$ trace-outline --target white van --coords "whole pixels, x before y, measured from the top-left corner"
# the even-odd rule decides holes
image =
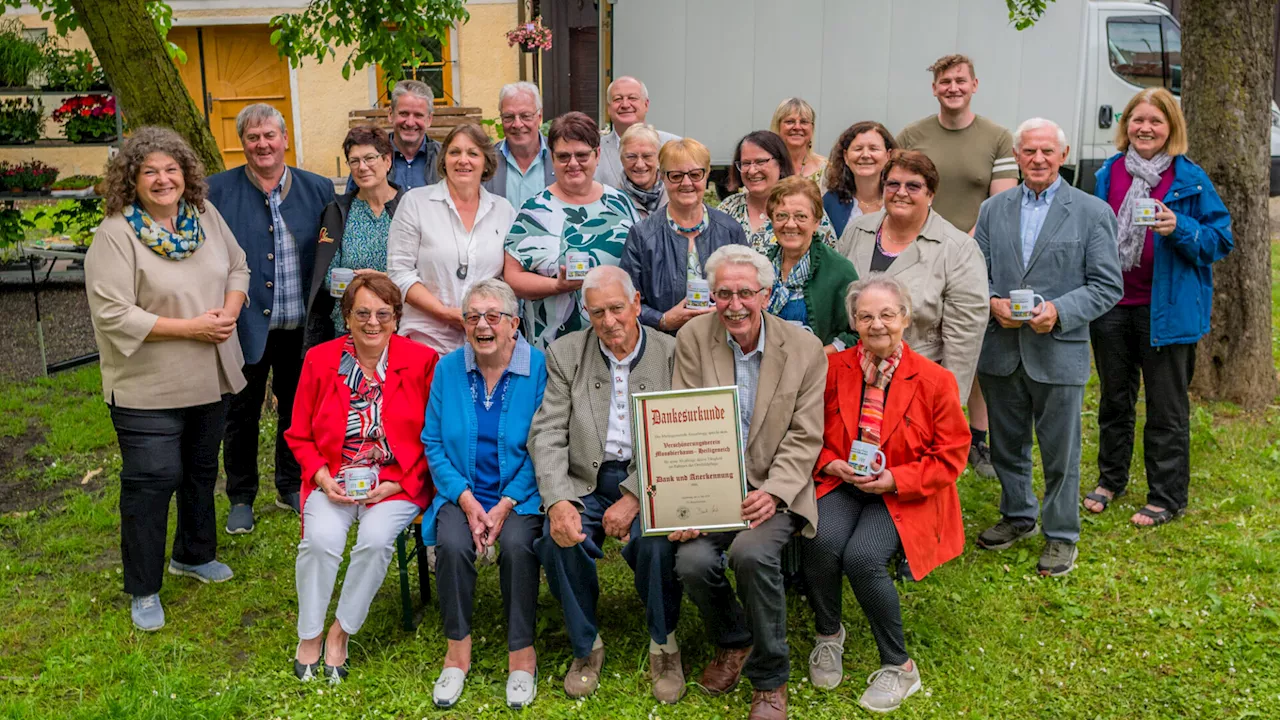
[[[879,120],[894,131],[937,110],[927,67],[942,54],[964,53],[973,59],[979,83],[973,110],[1011,129],[1033,115],[1052,119],[1065,129],[1073,152],[1064,175],[1091,192],[1096,169],[1115,151],[1113,140],[1119,115],[1133,94],[1143,88],[1163,85],[1177,95],[1181,90],[1180,28],[1165,5],[1147,1],[1055,0],[1035,27],[1019,32],[1010,24],[1005,4],[996,0],[613,0],[613,76],[633,75],[645,81],[652,98],[648,121],[663,130],[698,139],[710,148],[714,165],[728,166],[737,140],[751,130],[766,128],[781,99],[799,95],[817,110],[815,149],[825,155],[843,129],[860,120]],[[1276,165],[1280,158],[1280,111],[1272,103],[1272,194],[1278,194]]]

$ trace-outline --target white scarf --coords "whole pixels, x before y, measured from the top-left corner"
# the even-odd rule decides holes
[[[1125,168],[1133,180],[1118,210],[1118,235],[1119,257],[1122,270],[1127,271],[1139,266],[1148,227],[1133,224],[1134,207],[1137,200],[1149,198],[1152,188],[1159,184],[1161,175],[1169,168],[1174,158],[1162,151],[1149,160],[1142,158],[1131,145],[1121,162],[1125,162]]]

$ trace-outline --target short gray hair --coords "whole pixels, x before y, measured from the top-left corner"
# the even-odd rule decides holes
[[[464,312],[470,308],[472,299],[476,297],[487,297],[498,301],[503,312],[510,314],[514,317],[518,315],[518,302],[513,290],[509,285],[499,278],[489,278],[481,281],[470,287],[463,296],[461,307]]]
[[[845,299],[847,315],[851,329],[855,327],[856,308],[858,299],[866,291],[876,289],[885,290],[893,293],[899,298],[899,309],[909,320],[912,312],[912,301],[909,289],[894,276],[881,272],[874,272],[850,284],[847,290]]]
[[[423,99],[427,102],[427,112],[428,116],[432,115],[434,110],[434,95],[432,89],[426,83],[415,80],[400,80],[393,88],[390,94],[390,108],[394,112],[401,97],[409,95]]]
[[[652,125],[643,123],[636,123],[630,127],[625,131],[620,139],[619,147],[620,151],[630,143],[636,141],[645,141],[652,145],[656,150],[661,151],[662,143],[656,129]]]
[[[775,280],[775,273],[772,263],[763,255],[746,245],[726,245],[713,252],[705,264],[706,277],[711,283],[713,293],[716,288],[716,282],[718,271],[724,264],[752,266],[756,271],[758,282],[762,288],[772,288]]]
[[[642,99],[649,100],[649,95],[646,84],[632,76],[622,76],[615,79],[607,86],[606,93],[606,102],[608,102],[612,95],[616,84],[623,81],[630,81],[640,85]]]
[[[256,103],[245,106],[236,116],[236,128],[238,137],[243,138],[246,130],[256,127],[269,121],[274,121],[278,123],[281,133],[287,135],[285,120],[280,111],[271,105],[264,103]]]
[[[530,82],[524,81],[509,83],[503,86],[500,91],[499,98],[499,113],[502,113],[502,104],[508,99],[523,94],[529,95],[533,100],[538,113],[542,113],[543,107],[542,98],[539,90],[537,86]]]
[[[586,290],[598,290],[611,283],[619,283],[630,301],[634,296],[636,292],[634,284],[629,274],[616,265],[600,265],[590,270],[583,282],[582,291],[585,295]]]
[[[1060,126],[1054,122],[1045,118],[1035,117],[1022,122],[1013,133],[1013,145],[1015,149],[1021,148],[1023,136],[1030,131],[1047,128],[1052,128],[1056,133],[1059,151],[1064,151],[1068,146],[1066,134]]]

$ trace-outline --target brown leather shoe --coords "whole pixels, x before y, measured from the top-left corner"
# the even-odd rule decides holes
[[[604,647],[602,646],[592,651],[586,658],[574,658],[564,680],[564,688],[567,695],[571,698],[577,699],[591,695],[598,688],[601,670],[604,659]]]
[[[682,665],[680,652],[670,654],[661,652],[649,654],[653,697],[662,703],[673,704],[680,700],[686,692],[685,678]]]
[[[787,704],[787,686],[784,684],[773,690],[763,691],[757,690],[753,692],[751,709],[747,720],[784,720],[788,717]]]
[[[713,660],[707,666],[702,673],[699,684],[709,695],[720,695],[726,693],[734,689],[739,682],[742,669],[751,652],[752,647],[737,649],[731,649],[719,648]]]

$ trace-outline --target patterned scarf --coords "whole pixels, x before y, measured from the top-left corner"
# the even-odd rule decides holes
[[[388,465],[394,460],[384,432],[381,415],[383,394],[382,387],[386,372],[385,353],[375,370],[377,379],[370,379],[359,366],[353,339],[348,335],[344,344],[339,366],[339,375],[345,377],[345,383],[351,391],[351,403],[342,451],[343,467],[355,465],[373,466]]]
[[[768,312],[776,315],[792,301],[804,299],[804,287],[808,282],[811,276],[811,269],[812,245],[809,252],[791,268],[789,275],[784,279],[782,275],[782,253],[780,245],[775,245],[772,260],[775,272],[775,279]]]
[[[861,342],[856,347],[858,363],[863,372],[864,380],[862,407],[858,424],[859,428],[859,439],[879,446],[883,422],[887,388],[902,357],[902,344],[887,358],[881,359],[866,351]]]
[[[652,214],[660,207],[664,186],[660,179],[656,179],[651,189],[645,190],[638,187],[624,173],[622,180],[622,190],[627,193],[638,207],[643,208],[646,214]]]
[[[193,205],[181,199],[174,222],[177,232],[172,232],[152,218],[140,203],[136,202],[123,210],[123,214],[138,237],[146,246],[161,256],[174,261],[182,260],[194,254],[203,243],[205,236],[199,221],[199,213]]]
[[[1148,160],[1141,157],[1131,145],[1123,159],[1125,169],[1132,178],[1132,183],[1122,201],[1118,214],[1118,231],[1119,257],[1122,269],[1126,271],[1139,266],[1148,227],[1133,224],[1134,207],[1137,200],[1148,198],[1153,187],[1159,184],[1161,174],[1167,170],[1173,162],[1173,158],[1163,151]]]

